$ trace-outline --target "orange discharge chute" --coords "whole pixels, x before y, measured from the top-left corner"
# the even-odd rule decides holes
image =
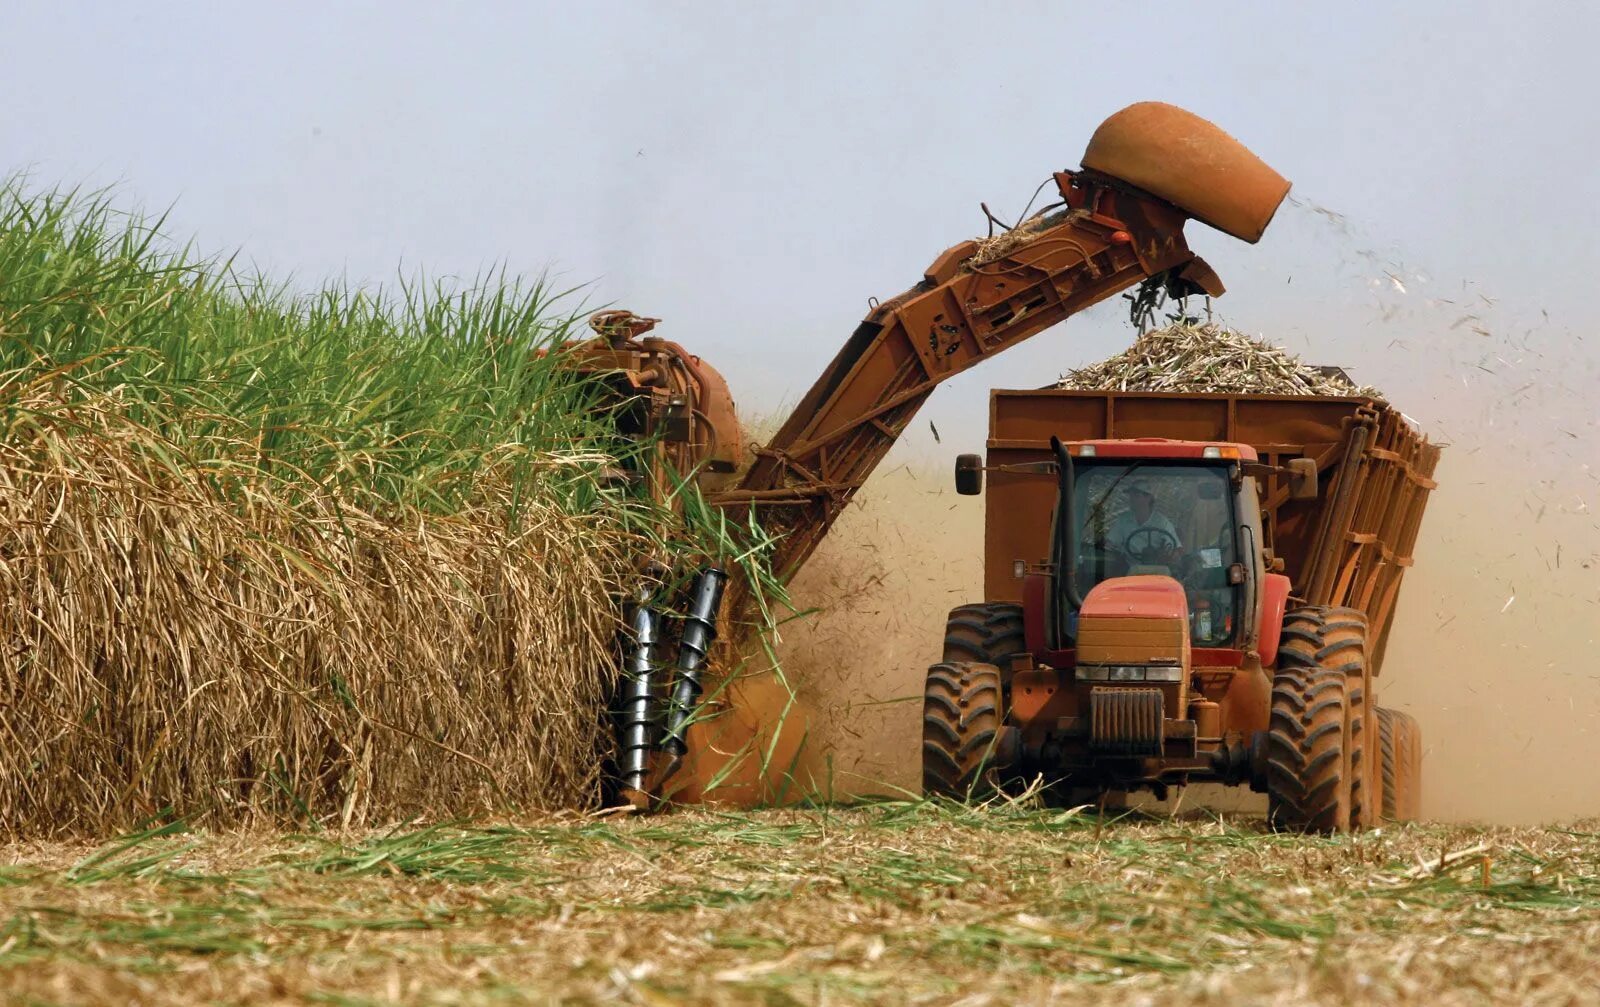
[[[1257,243],[1289,190],[1290,183],[1237,140],[1208,121],[1175,106],[1159,102],[1143,102],[1129,106],[1106,120],[1093,134],[1082,160],[1083,167],[1138,187],[1186,211],[1196,219],[1243,241]]]

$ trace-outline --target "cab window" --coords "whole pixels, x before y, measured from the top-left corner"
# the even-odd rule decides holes
[[[1081,595],[1108,578],[1142,574],[1171,576],[1183,584],[1188,602],[1192,643],[1196,646],[1217,646],[1233,641],[1239,622],[1240,588],[1229,583],[1229,569],[1236,561],[1236,525],[1228,466],[1213,464],[1184,464],[1131,462],[1080,462],[1075,471],[1076,554],[1069,565]],[[1075,635],[1076,612],[1067,614],[1067,635]]]

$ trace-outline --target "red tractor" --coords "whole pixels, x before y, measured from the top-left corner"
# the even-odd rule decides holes
[[[951,612],[942,661],[928,670],[924,710],[924,784],[927,791],[961,798],[1017,778],[1042,778],[1058,799],[1080,804],[1101,795],[1206,781],[1245,785],[1268,794],[1272,820],[1285,827],[1333,832],[1415,817],[1420,801],[1420,734],[1412,717],[1377,705],[1377,684],[1403,572],[1408,565],[1440,452],[1395,410],[1374,398],[1046,391],[994,391],[987,461],[965,454],[956,465],[959,492],[979,493],[987,471],[985,599]]]

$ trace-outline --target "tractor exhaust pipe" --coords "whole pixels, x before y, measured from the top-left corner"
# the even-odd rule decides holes
[[[1076,573],[1078,520],[1075,511],[1075,466],[1070,453],[1057,437],[1052,436],[1050,442],[1052,450],[1057,459],[1062,515],[1066,525],[1061,538],[1064,554],[1057,563],[1057,577],[1069,601],[1075,610],[1083,608],[1084,600],[1078,585]]]
[[[689,612],[684,621],[677,662],[677,678],[669,700],[664,747],[672,757],[673,769],[688,750],[684,736],[702,690],[700,672],[716,634],[716,622],[728,576],[721,568],[711,567],[701,572],[695,583]]]
[[[632,642],[625,664],[618,716],[619,767],[624,797],[632,804],[644,799],[650,752],[656,747],[660,718],[657,682],[657,661],[656,646],[659,642],[659,614],[651,607],[652,595],[647,591],[642,593],[631,620]]]

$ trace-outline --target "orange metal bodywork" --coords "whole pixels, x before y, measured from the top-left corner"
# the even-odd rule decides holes
[[[1074,666],[1175,665],[1179,679],[1152,686],[1160,694],[1163,719],[1186,718],[1189,678],[1192,660],[1187,604],[1183,587],[1171,577],[1142,575],[1117,578],[1097,584],[1084,599],[1078,620]],[[1097,691],[1130,688],[1124,685],[1095,685],[1076,681],[1073,709],[1088,710]],[[1147,684],[1131,688],[1152,689]]]
[[[793,576],[937,384],[1095,304],[1151,278],[1163,278],[1172,292],[1219,295],[1224,291],[1214,272],[1188,248],[1182,229],[1191,215],[1253,242],[1287,194],[1288,182],[1218,128],[1173,106],[1144,103],[1121,111],[1101,126],[1084,157],[1085,172],[1057,172],[1054,178],[1063,209],[1031,218],[1006,235],[958,243],[934,259],[918,285],[876,306],[857,329],[734,489],[713,498],[725,508],[755,507],[764,527],[784,535],[773,564],[781,577]],[[1204,154],[1174,160],[1182,150]]]
[[[1082,742],[1096,689],[1078,670],[1097,664],[1180,663],[1189,692],[1163,684],[1167,732],[1162,756],[1122,770],[1132,782],[1247,778],[1250,738],[1267,727],[1271,676],[1286,605],[1348,606],[1365,611],[1373,634],[1365,674],[1379,674],[1401,581],[1410,558],[1440,452],[1394,410],[1375,399],[1044,390],[992,392],[987,464],[985,599],[1023,602],[1032,664],[1013,678],[1012,718],[1033,752],[1051,743],[1067,764],[1083,764]],[[1259,554],[1247,558],[1259,583],[1253,617],[1235,648],[1192,648],[1161,620],[1184,622],[1184,589],[1165,577],[1122,577],[1097,584],[1079,611],[1075,649],[1059,649],[1038,630],[1041,574],[1016,578],[1018,560],[1027,571],[1048,568],[1060,483],[1053,461],[1052,435],[1074,449],[1090,444],[1095,458],[1200,459],[1208,447],[1225,456],[1215,463],[1241,465],[1240,480],[1254,480],[1254,490],[1240,497],[1259,501],[1259,515],[1240,515],[1239,522],[1258,528]],[[1286,462],[1301,457],[1316,462],[1319,491],[1314,500],[1291,499]]]
[[[1086,202],[1008,253],[975,266],[970,264],[980,245],[969,241],[950,249],[930,266],[921,284],[873,309],[770,443],[756,450],[756,460],[735,489],[712,497],[723,508],[755,508],[763,526],[784,536],[773,562],[781,577],[793,576],[935,387],[945,380],[1092,305],[1153,276],[1184,266],[1195,258],[1182,238],[1183,214],[1164,202],[1106,188],[1080,189],[1069,178],[1062,195]]]
[[[1182,228],[1192,215],[1249,241],[1257,239],[1288,190],[1282,178],[1212,124],[1169,106],[1140,105],[1113,116],[1097,132],[1080,170],[1053,174],[1060,202],[1001,235],[958,243],[936,257],[913,288],[874,306],[768,444],[754,449],[754,461],[741,473],[740,430],[726,385],[715,371],[676,345],[644,336],[655,321],[612,311],[594,319],[598,338],[576,349],[577,364],[612,383],[631,412],[624,430],[658,438],[650,489],[668,500],[674,475],[693,473],[711,503],[727,511],[735,527],[754,519],[777,540],[770,562],[782,581],[796,573],[938,384],[1090,306],[1150,280],[1176,296],[1224,292],[1217,275],[1188,248]],[[788,741],[762,735],[793,698],[749,679],[719,695],[741,707],[689,731],[687,752],[675,783],[687,800],[708,799],[711,782],[727,777],[730,758],[746,759],[754,741],[769,751],[784,751]],[[770,794],[771,781],[740,772],[739,802]],[[749,599],[748,585],[732,581],[725,606],[737,617]],[[1172,160],[1182,150],[1206,152],[1197,160]],[[787,770],[781,760],[767,760],[779,774]],[[1227,183],[1209,198],[1202,190]]]
[[[1284,619],[1287,609],[1287,603],[1292,586],[1289,578],[1279,573],[1267,573],[1263,579],[1262,595],[1263,599],[1263,608],[1261,635],[1258,641],[1258,652],[1264,665],[1276,664],[1276,658],[1281,639]]]
[[[959,242],[936,257],[915,286],[874,306],[768,444],[753,449],[754,461],[735,481],[726,477],[743,461],[731,397],[717,372],[675,344],[645,336],[656,320],[605,311],[591,320],[600,336],[579,348],[579,367],[616,374],[619,387],[650,398],[649,420],[639,432],[671,429],[677,446],[662,457],[680,473],[695,471],[712,503],[740,514],[751,512],[780,540],[771,562],[783,580],[799,569],[932,391],[942,381],[1144,281],[1159,280],[1171,293],[1221,295],[1221,281],[1186,245],[1185,221],[1195,216],[1227,232],[1255,241],[1287,193],[1288,182],[1215,125],[1173,106],[1142,102],[1113,115],[1098,129],[1084,156],[1085,171],[1053,174],[1060,202],[1001,235]]]
[[[657,500],[673,499],[676,476],[693,475],[706,490],[713,491],[729,486],[743,457],[742,432],[729,386],[719,371],[675,342],[645,335],[659,322],[623,311],[605,311],[589,319],[597,337],[568,347],[572,369],[591,375],[608,387],[620,434],[654,441],[656,456],[643,474],[650,482],[650,495]]]
[[[1180,108],[1159,102],[1142,102],[1118,112],[1101,125],[1091,139],[1082,162],[1084,168],[1100,172],[1165,199],[1205,223],[1251,244],[1259,240],[1291,184],[1237,141],[1211,123]]]
[[[1403,574],[1409,565],[1440,451],[1385,403],[1369,398],[1077,391],[1043,389],[991,392],[985,537],[985,598],[1021,602],[1023,582],[1014,577],[1015,560],[1037,565],[1047,556],[1057,492],[1057,478],[1036,463],[1051,462],[1050,436],[1072,443],[1118,441],[1147,456],[1196,457],[1196,445],[1236,445],[1268,466],[1281,467],[1292,458],[1314,459],[1322,492],[1313,500],[1291,500],[1287,476],[1275,474],[1257,480],[1267,562],[1281,561],[1295,604],[1347,606],[1364,610],[1375,635],[1370,665],[1379,668]],[[1175,438],[1191,443],[1163,449],[1155,439],[1138,446],[1140,438]]]
[[[1186,602],[1180,585],[1170,577],[1147,575],[1123,577],[1097,585],[1084,600],[1082,615],[1087,619],[1132,619],[1159,623],[1172,620],[1185,621],[1187,616]],[[1087,653],[1090,645],[1081,631],[1078,646],[1080,661],[1102,660]],[[1113,661],[1138,658],[1110,657],[1103,660]]]

